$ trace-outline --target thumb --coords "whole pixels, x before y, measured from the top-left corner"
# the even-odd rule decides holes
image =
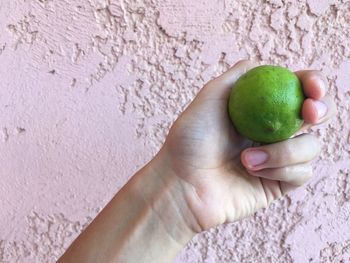
[[[205,98],[216,99],[227,99],[231,90],[232,86],[238,78],[251,69],[260,65],[256,62],[248,60],[242,60],[238,62],[228,70],[218,77],[208,82],[203,88],[200,92],[197,97],[202,97],[201,99]]]
[[[222,114],[227,112],[226,103],[220,103],[220,107],[216,107],[212,108],[213,104],[203,103],[204,102],[209,102],[224,100],[228,100],[229,94],[233,85],[237,79],[249,70],[259,65],[255,62],[247,60],[241,60],[228,70],[224,73],[218,77],[208,82],[200,91],[194,99],[188,106],[181,116],[197,116],[196,119],[200,116],[207,114],[206,118],[202,116],[202,119],[211,119],[215,114],[219,115],[214,118],[219,119],[224,117],[227,118],[226,114]],[[188,118],[192,120],[192,117]]]

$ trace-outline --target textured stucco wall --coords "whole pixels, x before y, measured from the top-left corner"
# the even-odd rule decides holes
[[[0,0],[0,262],[53,262],[136,170],[152,157],[163,140],[171,123],[206,81],[222,72],[240,58],[251,58],[296,69],[311,68],[322,69],[330,81],[330,92],[338,103],[339,114],[333,121],[313,130],[324,144],[321,156],[315,163],[315,176],[307,186],[275,203],[268,209],[238,223],[224,226],[197,236],[179,256],[176,262],[342,262],[350,262],[350,105],[350,1],[344,0],[247,0],[206,0],[200,1],[168,0]]]

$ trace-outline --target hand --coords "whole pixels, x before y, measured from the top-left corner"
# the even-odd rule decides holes
[[[252,142],[237,134],[228,116],[227,105],[230,89],[237,78],[255,65],[248,61],[241,61],[223,75],[207,84],[173,125],[163,147],[153,160],[146,165],[131,178],[60,258],[58,262],[170,262],[183,247],[196,233],[226,222],[232,222],[250,215],[260,208],[265,207],[272,201],[305,182],[311,176],[312,170],[309,162],[318,155],[319,147],[316,138],[310,135],[301,135],[279,143],[251,148]],[[325,95],[326,80],[319,71],[301,71],[296,73],[303,83],[304,91],[308,98],[303,105],[302,114],[306,123],[302,129],[327,120],[336,113],[333,101]]]
[[[256,147],[252,147],[252,142],[237,134],[228,116],[227,105],[230,90],[234,82],[244,73],[257,65],[248,61],[240,61],[224,74],[206,84],[189,106],[176,121],[172,127],[160,153],[172,175],[179,181],[185,203],[179,203],[179,211],[190,211],[192,220],[190,226],[196,233],[226,222],[232,222],[251,215],[260,208],[266,207],[273,201],[306,182],[312,176],[312,168],[310,163],[318,154],[320,150],[319,142],[313,135],[303,134],[279,143]],[[336,113],[335,105],[332,99],[326,95],[326,78],[318,71],[296,71],[303,85],[304,92],[307,97],[303,104],[302,113],[305,123],[301,130],[325,121],[332,117]]]

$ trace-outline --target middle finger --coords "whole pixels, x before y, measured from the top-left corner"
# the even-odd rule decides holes
[[[316,137],[312,135],[308,134],[303,134],[296,137],[277,143],[250,148],[244,150],[241,155],[241,161],[244,166],[248,169],[254,171],[269,168],[277,168],[292,165],[303,163],[310,161],[316,157],[320,151],[319,143]]]

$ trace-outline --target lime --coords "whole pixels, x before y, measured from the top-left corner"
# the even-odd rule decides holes
[[[254,141],[264,143],[272,143],[284,140],[290,138],[293,134],[299,130],[303,123],[301,115],[301,111],[304,99],[305,99],[301,83],[297,76],[287,69],[279,66],[264,65],[252,69],[240,77],[233,86],[230,95],[228,107],[229,109],[229,115],[235,127],[240,134]]]

